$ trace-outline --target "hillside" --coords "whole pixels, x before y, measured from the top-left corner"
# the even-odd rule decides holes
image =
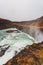
[[[42,28],[43,28],[43,16],[34,20],[28,21],[23,21],[17,22],[4,19],[0,18],[0,29],[4,28],[13,27],[16,25],[17,27],[18,25],[21,26],[28,28],[30,27],[37,28],[35,27]]]

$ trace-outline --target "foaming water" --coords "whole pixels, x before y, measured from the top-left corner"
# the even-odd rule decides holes
[[[12,32],[11,33],[8,33],[8,34],[6,33],[6,36],[0,41],[0,52],[2,55],[0,56],[0,65],[2,65],[5,64],[7,61],[9,61],[12,57],[19,53],[20,51],[23,50],[27,45],[31,45],[36,42],[34,38],[27,34],[26,33],[20,31],[18,33]],[[12,30],[13,29],[14,30],[13,28],[9,30]],[[4,32],[7,30],[4,30]],[[4,49],[2,50],[2,49]],[[4,51],[6,51],[4,52]],[[8,48],[7,47],[8,47]],[[7,48],[7,49],[6,49]],[[16,53],[17,52],[17,53]],[[2,53],[3,53],[3,54]]]

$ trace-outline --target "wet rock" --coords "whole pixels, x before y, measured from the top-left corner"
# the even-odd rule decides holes
[[[4,45],[2,46],[0,46],[0,57],[4,55],[6,51],[10,46]]]

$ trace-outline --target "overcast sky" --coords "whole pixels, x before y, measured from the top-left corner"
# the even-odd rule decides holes
[[[43,16],[43,0],[0,0],[0,18],[5,18],[10,20],[17,21],[30,20],[34,19],[38,17]]]

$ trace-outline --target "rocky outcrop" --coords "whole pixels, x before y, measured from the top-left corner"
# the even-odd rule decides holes
[[[36,44],[34,44],[30,46],[28,46],[17,55],[7,62],[5,65],[43,65],[43,41],[42,43]]]

